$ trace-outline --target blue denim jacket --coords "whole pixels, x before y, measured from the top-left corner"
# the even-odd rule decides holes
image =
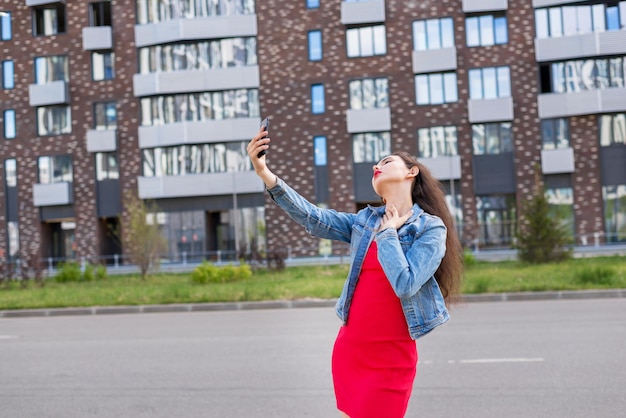
[[[415,203],[413,207],[413,213],[407,222],[396,231],[390,228],[377,232],[384,213],[385,207],[367,207],[355,214],[339,212],[329,209],[322,209],[312,204],[296,192],[279,178],[277,185],[267,190],[271,198],[294,220],[305,228],[307,232],[317,237],[342,241],[350,243],[350,271],[336,306],[337,315],[345,324],[348,320],[350,305],[367,250],[372,240],[376,240],[378,251],[378,259],[395,293],[400,299],[410,334],[413,339],[421,337],[449,319],[449,314],[446,308],[443,297],[434,275],[445,253],[446,227],[440,218],[426,213]]]

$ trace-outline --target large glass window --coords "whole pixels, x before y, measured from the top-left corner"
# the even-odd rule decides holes
[[[115,56],[114,52],[93,52],[92,55],[92,77],[94,81],[110,80],[115,78],[115,71],[114,66],[115,60]]]
[[[421,128],[417,130],[419,157],[422,158],[434,158],[444,156],[453,156],[458,155],[457,128],[453,126],[436,126],[438,127]]]
[[[103,102],[99,103],[94,103],[94,128],[97,130],[111,130],[117,128],[116,103],[114,102]]]
[[[226,91],[180,94],[176,95],[147,97],[141,99],[142,126],[160,125],[178,122],[191,121],[206,121],[259,116],[259,98],[257,89],[240,89]]]
[[[320,6],[320,0],[306,0],[306,7],[310,9],[315,8],[319,8]]]
[[[375,163],[391,153],[391,138],[389,132],[381,132],[379,133],[366,133],[354,134],[352,135],[353,145],[353,163]]]
[[[2,89],[12,89],[15,87],[14,80],[14,60],[6,60],[2,62]]]
[[[117,156],[115,152],[107,152],[105,153],[96,153],[95,155],[96,177],[97,181],[110,180],[119,179],[119,169],[117,160]]]
[[[509,121],[504,123],[472,124],[472,136],[474,155],[495,154],[509,153],[513,151],[512,125]]]
[[[553,218],[558,219],[561,223],[571,235],[572,239],[575,233],[574,212],[574,206],[573,189],[570,187],[561,187],[559,188],[546,188],[545,195],[548,201],[550,211]]]
[[[16,137],[16,124],[15,109],[8,109],[3,111],[3,115],[4,139],[12,139]]]
[[[492,99],[497,98],[510,97],[511,93],[511,84],[509,67],[504,66],[500,67],[489,67],[469,70],[468,72],[470,87],[470,99]]]
[[[71,133],[71,110],[70,106],[46,106],[37,108],[37,130],[39,136],[55,135]]]
[[[596,2],[590,4],[578,5],[570,5],[536,9],[535,14],[536,30],[537,38],[543,38],[568,36],[596,32],[602,32],[608,30],[618,30],[626,28],[626,1]]]
[[[420,51],[454,47],[454,31],[452,18],[440,18],[438,19],[419,20],[413,22],[413,50]]]
[[[478,228],[478,239],[480,245],[489,246],[507,246],[511,244],[516,232],[516,216],[515,195],[489,195],[485,196],[477,196],[476,201]]]
[[[147,177],[158,177],[170,175],[183,175],[246,171],[252,170],[252,166],[246,150],[247,141],[238,141],[234,142],[186,145],[143,149],[143,175]]]
[[[377,108],[385,108],[389,107],[388,82],[387,78],[377,78],[375,79],[370,79],[354,80],[349,83],[350,108],[355,110]]]
[[[33,36],[46,36],[65,33],[66,27],[65,4],[60,2],[33,7],[32,9],[33,19]]]
[[[322,32],[319,30],[308,31],[308,55],[310,61],[318,61],[322,59]]]
[[[7,187],[17,187],[17,159],[8,159],[4,161],[5,177],[5,183]]]
[[[161,45],[139,48],[139,72],[145,74],[156,72],[215,69],[257,65],[256,37],[237,37],[185,43]]]
[[[626,64],[626,57],[615,57],[613,58],[603,58],[579,60],[573,60],[561,62],[557,62],[540,66],[541,80],[541,93],[568,93],[617,87],[625,87],[624,76]]]
[[[54,156],[43,156],[38,158],[39,183],[44,184],[50,184],[64,182],[72,182],[73,180],[72,160],[70,155],[56,155]]]
[[[313,138],[314,146],[314,162],[315,166],[327,166],[327,140],[326,136],[316,136]]]
[[[623,145],[626,144],[626,113],[618,113],[620,114],[604,115],[599,116],[600,146],[607,146],[615,144],[619,144]]]
[[[58,56],[35,57],[35,84],[44,84],[56,81],[69,81],[69,65],[67,56],[58,55]]]
[[[622,242],[626,241],[626,183],[619,185],[603,186],[604,216],[607,242]]]
[[[206,16],[227,16],[255,14],[255,0],[208,0],[204,1],[192,0],[137,0],[137,18],[139,24],[153,23],[175,19],[191,19]]]
[[[565,118],[557,118],[555,119],[547,119],[541,120],[542,146],[544,150],[550,150],[562,148],[570,148],[570,142],[569,121]]]
[[[346,29],[347,57],[363,57],[379,55],[386,55],[386,33],[384,25],[379,25],[375,26],[371,26]]]
[[[111,0],[107,0],[105,1],[94,2],[89,4],[89,20],[90,26],[111,26],[112,21],[111,16]]]
[[[446,103],[450,103],[458,101],[457,81],[457,77],[455,72],[447,72],[445,73],[440,73],[420,74],[415,76],[416,102],[419,105],[433,105]]]
[[[323,84],[315,84],[311,86],[311,94],[312,114],[320,114],[325,112],[325,92]]]
[[[466,41],[468,47],[483,46],[488,46],[508,43],[507,17],[503,14],[490,15],[471,16],[466,18]]]
[[[3,41],[12,40],[12,33],[11,14],[10,12],[0,11],[0,40]]]

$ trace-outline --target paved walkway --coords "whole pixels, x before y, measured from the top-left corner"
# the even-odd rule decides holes
[[[151,305],[91,307],[34,309],[14,310],[0,310],[0,318],[84,315],[145,313],[180,312],[197,312],[235,310],[268,309],[282,309],[320,307],[331,307],[335,305],[336,299],[303,299],[299,300],[287,300],[252,302],[199,303],[181,304]],[[559,300],[607,298],[626,298],[626,289],[611,289],[607,290],[559,291],[476,294],[463,295],[463,303],[484,302],[494,302],[540,300]]]

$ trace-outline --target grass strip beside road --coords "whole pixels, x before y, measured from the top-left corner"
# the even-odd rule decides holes
[[[30,280],[25,287],[20,282],[10,281],[0,284],[0,310],[99,306],[258,301],[270,300],[327,299],[338,297],[348,272],[348,265],[289,267],[282,271],[256,270],[249,280],[227,283],[196,284],[191,282],[189,273],[179,274],[153,274],[143,282],[138,275],[110,276],[106,279],[87,282],[59,283],[52,279],[45,280],[43,287]],[[616,256],[572,259],[566,262],[541,265],[528,265],[516,261],[494,262],[476,262],[466,267],[466,276],[463,286],[463,294],[533,291],[553,291],[626,288],[626,258]]]

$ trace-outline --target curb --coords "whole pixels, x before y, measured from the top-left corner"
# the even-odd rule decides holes
[[[0,311],[0,318],[50,317],[59,316],[74,316],[151,313],[198,312],[246,310],[310,308],[315,307],[334,307],[337,299],[302,299],[300,300],[287,300],[248,302],[234,302],[156,305],[115,306],[73,308],[60,308],[9,310]],[[460,303],[493,302],[526,301],[565,300],[612,298],[626,298],[626,289],[611,289],[607,290],[559,291],[476,294],[463,295]]]

